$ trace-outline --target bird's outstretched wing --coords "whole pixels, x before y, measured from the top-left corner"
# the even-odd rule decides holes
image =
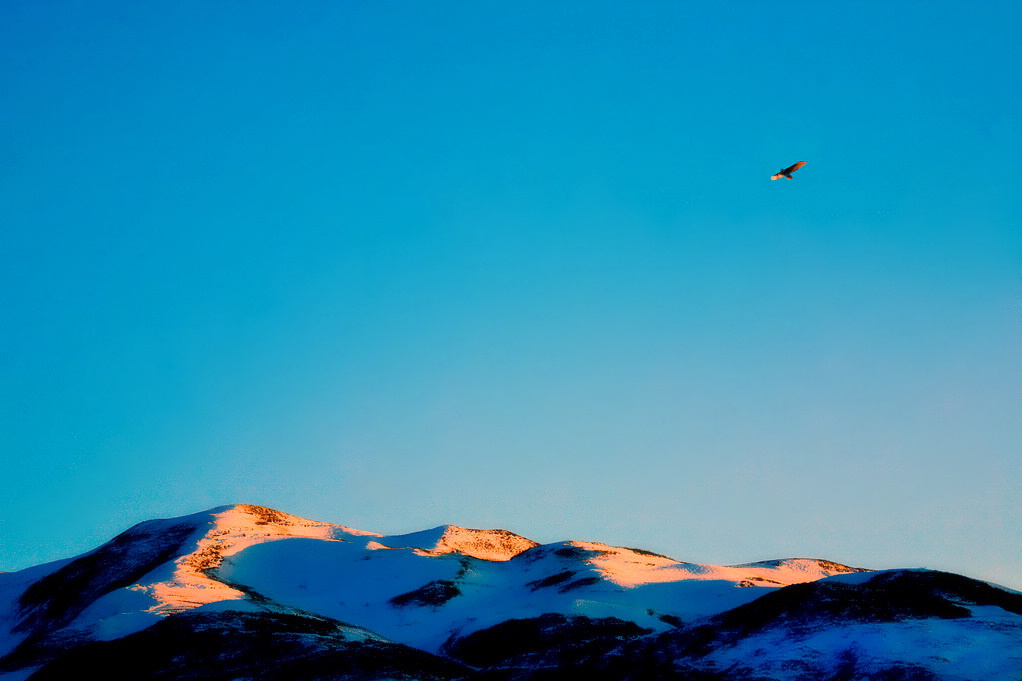
[[[776,180],[785,177],[788,179],[792,179],[791,174],[799,169],[807,163],[806,161],[799,161],[792,165],[779,171],[779,172],[771,176],[771,180]]]

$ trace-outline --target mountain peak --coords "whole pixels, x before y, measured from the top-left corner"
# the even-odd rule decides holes
[[[244,593],[218,579],[215,573],[226,558],[256,544],[297,537],[346,542],[348,538],[377,535],[333,524],[307,519],[262,506],[249,504],[237,504],[214,508],[189,518],[208,517],[208,522],[200,527],[206,531],[193,537],[192,549],[174,561],[171,575],[138,589],[149,594],[158,604],[149,610],[157,614],[166,614],[224,600],[244,599]]]
[[[853,567],[829,560],[814,558],[786,558],[761,561],[731,566],[735,568],[748,569],[766,569],[782,571],[789,574],[794,581],[794,577],[803,577],[802,581],[813,581],[835,575],[859,572],[871,572],[865,568]]]
[[[346,536],[380,536],[376,533],[354,529],[345,526],[308,519],[263,506],[251,504],[236,504],[214,508],[207,512],[215,516],[219,527],[223,528],[228,527],[260,536],[279,534],[283,536],[314,536],[328,538],[342,538]]]
[[[465,528],[449,524],[418,532],[381,538],[380,543],[392,548],[415,548],[431,554],[457,553],[489,561],[506,561],[523,552],[538,545],[537,542],[503,529],[488,530]]]

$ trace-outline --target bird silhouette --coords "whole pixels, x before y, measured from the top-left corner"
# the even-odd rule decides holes
[[[783,177],[789,180],[793,179],[791,174],[798,170],[808,162],[804,161],[799,161],[792,165],[779,171],[779,172],[770,177],[771,180],[777,180]]]

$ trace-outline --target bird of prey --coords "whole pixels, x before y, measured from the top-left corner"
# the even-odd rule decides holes
[[[789,180],[793,179],[791,174],[798,170],[808,162],[804,161],[799,161],[792,165],[779,171],[779,172],[770,177],[771,180],[777,180],[783,177]]]

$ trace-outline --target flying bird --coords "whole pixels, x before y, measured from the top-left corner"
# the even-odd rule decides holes
[[[783,177],[789,180],[793,179],[791,174],[798,170],[808,162],[804,161],[799,161],[792,165],[779,171],[779,172],[770,177],[771,180],[777,180]]]

